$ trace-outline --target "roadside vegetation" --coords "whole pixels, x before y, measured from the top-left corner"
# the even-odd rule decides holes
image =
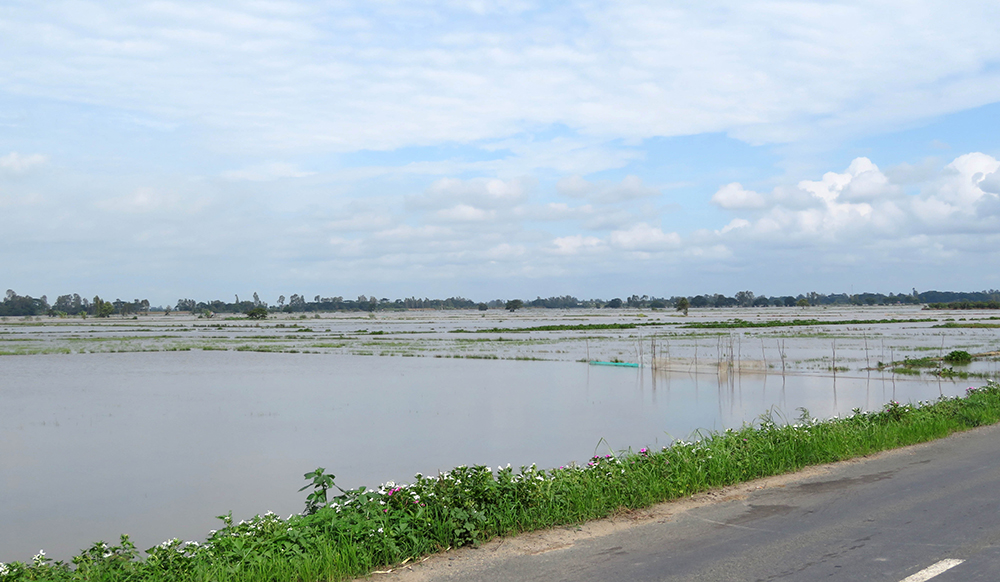
[[[986,386],[968,389],[965,396],[908,404],[891,401],[880,410],[867,412],[857,409],[849,416],[818,421],[801,408],[799,418],[790,421],[773,412],[762,415],[755,424],[715,433],[705,433],[658,450],[625,451],[593,457],[588,463],[550,469],[473,466],[462,466],[435,476],[417,476],[411,484],[386,483],[376,489],[338,490],[333,477],[321,467],[306,474],[308,494],[304,512],[287,518],[268,513],[240,523],[221,515],[222,526],[203,542],[169,540],[141,554],[125,535],[115,544],[97,542],[67,563],[53,562],[41,552],[31,561],[0,564],[0,581],[44,580],[131,581],[294,581],[339,580],[390,568],[448,548],[478,544],[491,538],[599,518],[731,484],[944,437],[952,433],[1000,421],[1000,384],[990,381]]]

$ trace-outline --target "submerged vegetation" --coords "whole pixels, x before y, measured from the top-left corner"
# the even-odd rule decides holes
[[[828,320],[806,319],[751,321],[740,319],[735,319],[724,321],[694,322],[685,324],[680,327],[690,329],[728,329],[751,328],[768,328],[801,326],[858,325],[893,324],[904,323],[924,323],[938,321],[930,318],[922,318],[918,319],[843,320]]]
[[[663,323],[655,322],[657,323],[612,323],[590,324],[562,324],[546,325],[518,328],[493,328],[474,330],[458,329],[454,330],[450,333],[514,333],[544,331],[586,331],[609,330],[626,330],[635,329],[640,326],[659,325],[667,325]]]
[[[959,329],[963,328],[972,329],[993,329],[1000,328],[1000,323],[967,322],[947,322],[945,323],[931,326],[935,328],[950,329]]]
[[[357,488],[328,500],[328,490],[335,488],[334,477],[321,468],[306,474],[308,494],[306,511],[283,519],[271,512],[237,523],[229,516],[220,516],[223,525],[203,542],[166,541],[141,555],[126,535],[115,546],[99,541],[67,563],[54,562],[41,552],[30,562],[0,563],[0,582],[32,580],[149,581],[185,580],[200,581],[302,581],[344,579],[413,560],[427,554],[465,545],[474,545],[495,537],[604,517],[713,488],[926,441],[1000,420],[1000,384],[990,381],[985,387],[969,388],[965,396],[908,404],[890,401],[881,409],[822,421],[812,418],[802,408],[799,419],[787,423],[767,412],[752,426],[699,435],[693,442],[679,441],[663,449],[594,456],[588,463],[545,470],[532,466],[518,469],[462,466],[436,476],[417,475],[411,484],[386,483],[377,489]]]
[[[1000,301],[994,300],[988,301],[955,301],[944,303],[940,302],[930,303],[926,306],[927,309],[942,310],[971,310],[994,309],[1000,309]]]

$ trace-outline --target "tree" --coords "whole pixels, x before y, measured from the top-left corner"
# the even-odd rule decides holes
[[[682,312],[686,316],[688,315],[688,311],[690,306],[689,301],[686,297],[682,297],[677,301],[676,308],[677,312]]]
[[[512,313],[519,309],[523,308],[524,304],[522,300],[517,299],[507,301],[504,308]]]
[[[479,311],[487,311],[489,306],[485,303],[478,303],[477,307]]]
[[[260,306],[247,310],[243,313],[248,316],[249,319],[255,320],[259,320],[266,319],[268,314],[267,308]]]
[[[622,307],[623,301],[619,298],[614,298],[607,303],[605,307],[617,309]]]
[[[736,293],[735,298],[736,302],[742,307],[748,307],[752,306],[754,301],[755,295],[752,291],[747,290]]]
[[[809,300],[805,298],[800,298],[796,303],[797,306],[802,307],[808,307],[810,304]]]
[[[101,318],[106,318],[115,312],[115,306],[110,302],[102,300],[99,296],[95,296],[93,302],[94,315]]]

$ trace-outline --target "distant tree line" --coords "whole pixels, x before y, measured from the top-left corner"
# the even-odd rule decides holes
[[[478,302],[458,296],[445,299],[416,298],[394,299],[362,295],[354,299],[346,299],[341,296],[327,297],[316,295],[311,301],[302,295],[279,296],[277,303],[271,306],[254,293],[251,299],[242,300],[236,295],[232,303],[223,300],[201,301],[180,298],[173,307],[151,307],[148,300],[143,299],[107,301],[98,296],[90,300],[77,294],[61,295],[50,305],[45,295],[37,298],[22,296],[8,289],[0,308],[0,316],[90,316],[94,317],[129,316],[158,312],[181,311],[200,314],[242,314],[261,307],[269,313],[295,313],[349,311],[399,311],[419,309],[438,310],[461,309],[510,309],[512,300],[496,299],[484,302]],[[806,294],[777,296],[757,295],[751,291],[741,291],[730,297],[722,294],[662,297],[643,295],[606,299],[581,299],[568,295],[517,301],[517,308],[575,309],[584,308],[636,309],[758,307],[821,305],[879,305],[926,304],[933,308],[968,309],[995,308],[1000,305],[1000,291],[960,292],[927,291],[918,293],[915,289],[908,293],[821,294],[814,291]]]
[[[329,297],[316,296],[309,302],[304,295],[293,294],[286,300],[284,295],[279,296],[277,303],[272,305],[260,300],[255,292],[252,300],[240,301],[237,295],[234,302],[215,301],[199,302],[192,299],[181,299],[176,303],[175,310],[197,313],[245,313],[250,310],[263,307],[272,313],[278,312],[295,313],[345,311],[363,311],[368,312],[394,310],[401,311],[413,309],[472,309],[486,305],[460,297],[444,299],[414,298],[392,300],[362,295],[355,299],[346,299],[341,296]]]
[[[96,295],[91,301],[77,294],[71,294],[58,296],[55,302],[50,305],[45,294],[38,298],[18,295],[15,291],[7,289],[4,300],[0,305],[0,316],[80,316],[109,317],[113,315],[127,316],[149,313],[152,309],[149,301],[144,299],[135,299],[131,302],[118,299],[109,302]]]

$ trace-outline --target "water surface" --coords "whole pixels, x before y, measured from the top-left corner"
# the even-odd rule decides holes
[[[697,429],[718,429],[747,423],[769,408],[792,418],[802,406],[819,418],[849,412],[854,406],[873,410],[889,399],[917,400],[962,393],[967,383],[915,382],[869,375],[823,376],[654,374],[648,369],[595,367],[575,362],[539,362],[238,352],[180,352],[14,356],[0,358],[0,478],[4,501],[0,506],[0,561],[27,560],[40,548],[64,560],[96,540],[115,541],[120,533],[129,533],[141,549],[175,536],[199,540],[218,523],[213,517],[231,511],[239,520],[271,509],[285,515],[303,508],[302,474],[322,465],[335,474],[341,487],[374,486],[386,480],[407,481],[417,472],[431,474],[462,464],[557,466],[611,450],[664,445]]]

